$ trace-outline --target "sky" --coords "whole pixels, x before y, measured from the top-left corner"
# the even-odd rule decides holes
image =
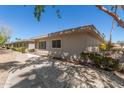
[[[107,41],[109,38],[109,34],[112,27],[112,17],[101,11],[93,5],[87,6],[88,5],[76,6],[55,6],[55,8],[54,8],[51,6],[46,6],[45,11],[46,12],[42,13],[40,22],[37,21],[33,14],[34,10],[34,6],[26,5],[28,6],[16,6],[12,5],[8,6],[1,5],[0,8],[0,26],[6,26],[10,28],[12,32],[11,35],[11,41],[14,41],[16,37],[17,38],[26,39],[37,36],[44,35],[48,34],[48,33],[60,31],[71,28],[73,28],[81,26],[93,24],[100,32],[105,34]],[[115,22],[115,26],[114,30],[112,34],[112,38],[113,42],[120,41],[124,41],[124,28],[123,30],[120,26],[119,28]],[[122,11],[121,9],[117,11],[123,20],[124,20],[124,11]],[[56,12],[57,9],[59,9],[62,18],[60,19],[57,17]],[[107,8],[110,8],[108,5]]]

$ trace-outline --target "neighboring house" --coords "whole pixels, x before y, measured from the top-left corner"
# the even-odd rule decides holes
[[[112,43],[111,47],[112,45],[112,49],[122,49],[122,46],[120,44],[116,43]]]
[[[31,48],[29,47],[34,45],[34,49],[35,47],[35,45],[33,40],[28,40],[24,39],[26,40],[19,40],[14,42],[6,43],[5,46],[12,47],[17,47],[15,48],[23,47],[29,49]]]
[[[45,36],[41,36],[33,38],[32,38],[35,42],[35,46],[37,53],[42,54],[40,55],[47,54],[51,56],[65,59],[76,60],[80,59],[80,54],[81,52],[86,50],[88,46],[89,47],[96,47],[100,45],[103,41],[103,37],[97,29],[92,25],[89,25],[85,26],[69,29],[63,31],[52,33],[49,34]]]
[[[117,43],[118,45],[119,43],[124,50],[124,41],[118,41]]]

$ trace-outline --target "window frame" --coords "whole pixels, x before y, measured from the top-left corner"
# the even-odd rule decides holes
[[[55,49],[61,49],[62,47],[62,40],[60,39],[53,39],[52,42],[52,48]],[[53,42],[55,41],[57,41],[55,42],[60,41],[60,47],[57,47],[57,43],[55,47],[53,47]]]
[[[47,42],[45,41],[39,41],[39,49],[46,49]],[[42,43],[45,42],[45,48],[43,48],[41,43]]]

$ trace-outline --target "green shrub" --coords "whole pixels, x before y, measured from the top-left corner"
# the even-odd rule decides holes
[[[115,71],[119,70],[119,60],[118,59],[114,59],[110,57],[103,57],[102,62],[101,60],[103,68],[110,70],[117,70]]]
[[[27,51],[32,52],[36,51],[34,50],[36,49],[30,49]]]
[[[89,53],[86,53],[82,52],[81,54],[81,58],[84,58],[82,59],[87,60],[88,56],[89,58]]]
[[[15,47],[10,48],[15,51],[16,51],[20,52],[25,53],[26,48],[22,47],[17,48]]]
[[[10,47],[6,47],[6,49],[10,49]]]
[[[82,52],[81,54],[81,58],[85,60],[87,59],[85,58],[89,59],[98,67],[109,70],[119,70],[119,61],[116,59],[114,59],[110,57],[106,57],[103,55],[95,53],[86,53]]]
[[[16,51],[16,48],[14,47],[10,48],[15,51]]]
[[[21,47],[16,50],[19,52],[25,53],[26,48],[22,47]]]
[[[5,48],[5,46],[2,46],[2,48]]]

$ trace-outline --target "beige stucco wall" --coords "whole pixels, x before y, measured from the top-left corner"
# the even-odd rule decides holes
[[[94,45],[94,47],[99,45],[100,43],[100,41],[92,36],[87,35],[89,34],[81,33],[74,33],[72,34],[64,35],[60,37],[57,37],[51,38],[49,42],[50,46],[49,48],[52,55],[52,56],[65,58],[66,59],[68,58],[73,60],[74,59],[79,59],[80,55],[81,52],[87,49],[86,48],[86,47],[91,46],[93,47]],[[54,39],[60,39],[61,41],[61,48],[55,49],[57,48],[52,48],[52,40]]]
[[[91,46],[97,46],[101,43],[100,40],[96,39],[94,36],[84,33],[80,32],[78,33],[74,33],[62,35],[58,36],[59,35],[52,37],[47,38],[49,39],[42,39],[47,41],[46,48],[46,50],[41,50],[42,52],[40,53],[43,53],[43,51],[48,51],[46,52],[50,53],[51,56],[55,57],[59,57],[67,59],[73,59],[71,60],[75,59],[79,59],[80,55],[81,52],[87,49],[86,48],[86,47]],[[52,48],[52,40],[56,40],[59,39],[61,40],[61,48]]]
[[[41,39],[36,39],[35,42],[35,50],[38,55],[48,55],[49,53],[49,47],[50,49],[49,44],[48,38],[43,38]],[[46,49],[39,49],[39,42],[41,42],[42,41],[46,41]]]

